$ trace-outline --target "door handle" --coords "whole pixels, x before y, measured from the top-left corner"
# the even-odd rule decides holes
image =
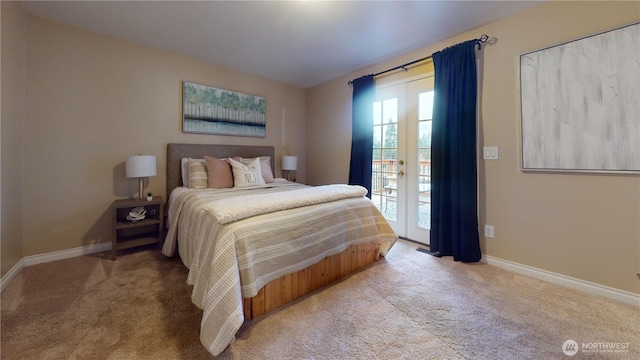
[[[404,170],[403,172],[402,170],[398,172],[398,176],[403,176],[404,174]]]
[[[399,160],[399,165],[404,165],[404,161],[403,160]]]

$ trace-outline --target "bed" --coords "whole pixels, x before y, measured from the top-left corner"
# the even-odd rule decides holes
[[[211,354],[218,355],[231,343],[243,322],[256,318],[345,276],[373,262],[388,252],[397,240],[397,236],[372,202],[365,195],[365,188],[337,184],[314,187],[287,181],[280,178],[259,185],[234,183],[234,187],[193,189],[182,185],[186,173],[183,159],[223,159],[232,158],[274,169],[274,148],[269,146],[212,145],[206,144],[168,144],[166,168],[167,176],[167,234],[162,247],[162,253],[169,257],[178,254],[189,271],[187,282],[193,286],[191,297],[194,304],[203,310],[200,340]],[[240,167],[233,165],[234,180],[240,177],[235,172]],[[206,175],[211,179],[216,176],[213,172]]]

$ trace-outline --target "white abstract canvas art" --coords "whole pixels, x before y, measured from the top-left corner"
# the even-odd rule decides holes
[[[634,24],[574,41],[521,55],[520,62],[521,116],[522,124],[522,169],[533,171],[539,170],[640,173],[640,24]]]

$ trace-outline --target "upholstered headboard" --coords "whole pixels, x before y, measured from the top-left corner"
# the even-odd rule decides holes
[[[167,146],[166,171],[166,196],[168,197],[173,189],[182,185],[180,162],[182,158],[202,158],[207,155],[217,158],[225,158],[238,156],[248,158],[263,156],[270,156],[272,169],[275,173],[275,166],[274,157],[275,151],[273,146],[256,146],[234,145],[196,144],[185,144],[169,143]]]

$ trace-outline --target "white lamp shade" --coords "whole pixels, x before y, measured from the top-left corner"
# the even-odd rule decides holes
[[[297,168],[297,157],[295,156],[283,156],[282,159],[282,167],[281,165],[282,170],[296,170]]]
[[[139,178],[143,177],[156,176],[156,157],[149,155],[139,155],[128,157],[126,161],[126,178]]]

